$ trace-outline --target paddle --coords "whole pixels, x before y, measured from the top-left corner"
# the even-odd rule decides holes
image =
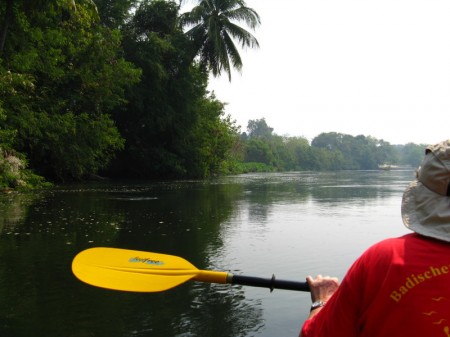
[[[189,280],[214,283],[226,283],[268,288],[272,291],[274,289],[281,289],[303,291],[310,291],[306,282],[299,282],[280,280],[275,279],[275,275],[270,278],[263,278],[239,275],[234,275],[228,272],[218,271],[199,270],[189,262],[180,257],[169,255],[140,251],[111,248],[98,247],[88,249],[81,252],[73,259],[72,270],[76,277],[82,281],[91,285],[114,290],[141,292],[153,292],[164,291],[177,286]]]

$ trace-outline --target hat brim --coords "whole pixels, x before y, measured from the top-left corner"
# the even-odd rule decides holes
[[[434,193],[419,181],[415,180],[408,186],[403,195],[401,210],[403,222],[406,227],[415,232],[422,235],[445,241],[450,242],[450,198]]]

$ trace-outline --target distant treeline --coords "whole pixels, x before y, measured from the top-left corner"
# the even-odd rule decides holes
[[[191,13],[180,14],[180,3],[161,0],[68,0],[48,1],[6,0],[0,2],[0,188],[41,186],[46,181],[59,182],[103,177],[118,178],[204,178],[221,174],[245,172],[251,170],[312,170],[373,169],[382,164],[416,165],[422,154],[422,148],[411,144],[400,147],[369,137],[354,137],[334,133],[318,135],[311,143],[300,137],[284,137],[273,134],[264,119],[249,122],[248,132],[242,133],[225,111],[225,105],[207,91],[209,73],[219,76],[222,71],[230,75],[230,68],[242,66],[229,36],[206,25],[219,17],[208,1],[201,0]],[[215,1],[224,15],[235,13],[253,29],[259,22],[259,17],[240,0]],[[239,30],[239,42],[249,47],[257,46],[257,41],[244,30]],[[230,22],[219,18],[222,25]],[[211,42],[214,32],[218,38]]]
[[[364,135],[354,136],[333,132],[320,134],[310,142],[304,137],[284,137],[273,133],[273,129],[268,126],[264,118],[261,119],[249,121],[247,131],[241,135],[240,139],[242,143],[243,155],[243,160],[238,166],[240,171],[257,171],[324,170],[372,170],[382,168],[387,169],[399,166],[406,166],[417,167],[423,158],[425,145],[419,145],[410,143],[405,145],[392,145],[388,142]]]

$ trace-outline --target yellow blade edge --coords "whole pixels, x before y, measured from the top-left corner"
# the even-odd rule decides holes
[[[91,285],[114,290],[140,292],[155,292],[168,290],[193,278],[200,272],[197,268],[187,261],[181,258],[176,256],[140,251],[100,247],[85,250],[79,253],[74,259],[72,263],[72,270],[75,276],[82,281]]]

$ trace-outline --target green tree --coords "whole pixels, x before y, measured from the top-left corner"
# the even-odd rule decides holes
[[[427,145],[423,144],[418,144],[409,143],[400,147],[396,146],[399,152],[399,158],[400,164],[405,165],[409,165],[415,168],[419,166],[423,158],[425,151]]]
[[[235,145],[236,134],[233,123],[224,115],[223,104],[207,93],[207,84],[208,74],[196,65],[192,65],[189,50],[191,42],[178,25],[178,6],[175,2],[156,0],[141,2],[130,21],[123,29],[124,37],[123,43],[126,58],[142,70],[142,79],[127,92],[128,105],[126,115],[119,111],[114,117],[126,142],[125,148],[114,162],[112,172],[119,176],[148,177],[206,177],[220,172],[225,169],[226,164],[230,159],[230,151]]]
[[[240,71],[243,65],[241,57],[233,40],[237,40],[243,47],[259,47],[258,40],[249,32],[232,21],[242,21],[254,30],[260,23],[260,18],[256,11],[251,8],[247,7],[243,0],[202,0],[189,12],[185,13],[180,16],[180,21],[183,27],[192,27],[187,32],[194,45],[193,55],[198,56],[201,67],[211,70],[214,76],[219,76],[224,70],[228,75],[231,82],[231,69],[234,68]]]
[[[312,144],[313,147],[325,149],[335,153],[340,152],[343,161],[335,161],[335,169],[378,169],[379,165],[389,163],[395,163],[397,160],[396,154],[393,148],[389,143],[370,136],[359,135],[355,137],[350,135],[332,132],[330,133],[323,133],[313,139]]]
[[[254,162],[263,163],[269,165],[273,165],[275,162],[275,158],[272,150],[267,142],[260,138],[251,138],[246,142],[245,162]]]
[[[14,4],[13,0],[7,0],[3,3],[5,8],[1,8],[0,13],[3,12],[2,22],[0,24],[0,56],[2,55],[7,35],[9,27],[13,18],[13,4]]]
[[[193,128],[187,139],[184,143],[184,156],[186,159],[186,167],[191,176],[199,178],[203,178],[228,172],[235,163],[232,150],[234,149],[238,140],[238,128],[229,116],[225,116],[224,104],[216,99],[214,95],[200,99],[197,105],[198,109],[198,121]]]
[[[7,117],[2,125],[11,130],[18,130],[13,146],[17,151],[26,153],[31,166],[46,176],[61,180],[70,179],[79,179],[106,166],[115,152],[123,146],[123,140],[108,114],[111,110],[125,103],[124,96],[125,88],[138,80],[139,72],[120,56],[120,32],[99,25],[96,8],[91,1],[83,2],[66,1],[62,2],[29,1],[15,1],[14,19],[8,31],[10,38],[6,40],[2,60],[6,71],[26,78],[28,85],[18,86],[13,95],[0,97]]]
[[[33,86],[28,77],[23,75],[14,73],[7,71],[0,65],[0,189],[17,188],[27,188],[40,187],[48,185],[42,178],[36,175],[31,171],[27,169],[28,162],[24,154],[20,153],[13,148],[16,138],[17,130],[11,128],[7,128],[5,124],[7,117],[4,107],[4,98],[15,101],[16,104],[21,104],[23,94],[28,95],[29,89]]]
[[[204,91],[204,76],[197,72],[190,72],[185,50],[189,42],[181,30],[177,27],[178,7],[175,2],[159,1],[142,1],[131,19],[123,29],[124,38],[123,43],[126,59],[134,64],[142,70],[141,81],[131,87],[126,96],[129,103],[125,114],[120,108],[113,116],[126,142],[125,148],[114,162],[112,172],[116,175],[147,177],[185,174],[185,169],[177,145],[196,121],[196,113],[192,108],[197,99]]]
[[[240,138],[244,141],[245,147],[245,154],[244,161],[248,163],[261,163],[266,165],[265,167],[272,170],[283,171],[290,171],[310,167],[312,157],[308,140],[302,137],[292,137],[280,136],[274,133],[272,128],[268,125],[265,119],[248,120],[247,133],[242,134]]]
[[[107,26],[111,28],[122,28],[132,15],[132,11],[135,7],[138,1],[139,0],[95,0],[99,15],[101,24]]]
[[[307,139],[303,137],[287,137],[285,140],[285,145],[291,157],[293,162],[291,165],[290,169],[295,170],[305,170],[312,169],[310,164],[311,160],[310,147],[309,143]]]
[[[270,138],[273,134],[273,128],[269,127],[264,117],[260,119],[254,120],[249,120],[247,127],[248,137]]]

